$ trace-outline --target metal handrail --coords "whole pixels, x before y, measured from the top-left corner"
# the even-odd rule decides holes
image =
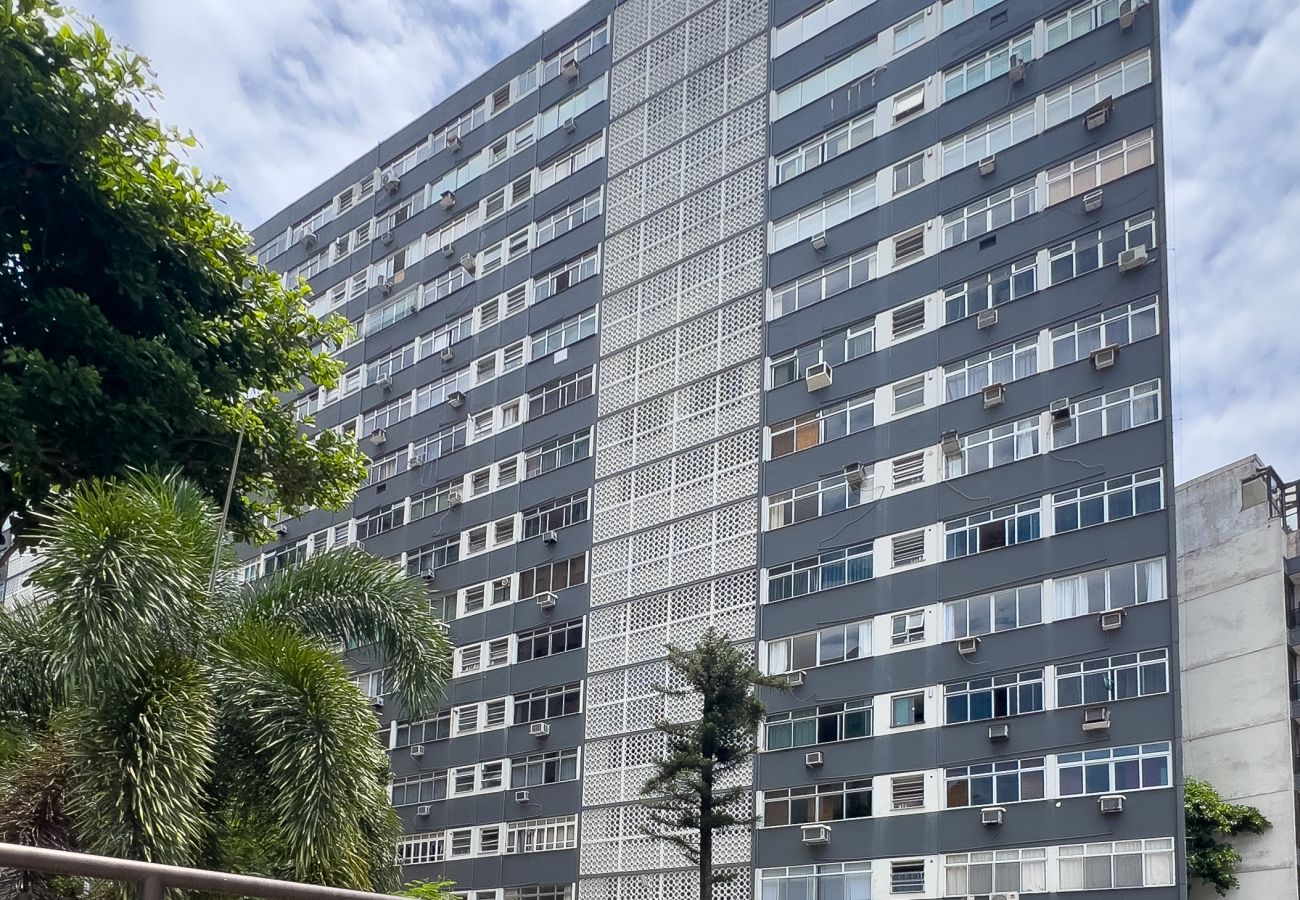
[[[266,898],[266,900],[402,900],[391,895],[198,869],[0,842],[0,868],[72,875],[140,884],[142,900],[162,900],[164,888],[179,888],[235,896]]]

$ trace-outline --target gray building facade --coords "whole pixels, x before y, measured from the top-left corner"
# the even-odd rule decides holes
[[[310,426],[352,433],[373,458],[371,480],[344,514],[311,513],[282,525],[282,539],[247,561],[247,579],[354,542],[424,578],[458,648],[444,707],[432,720],[411,722],[387,699],[380,735],[393,754],[394,802],[409,832],[396,854],[407,878],[447,876],[472,900],[678,900],[696,892],[685,860],[641,833],[640,788],[661,745],[652,722],[691,716],[690,706],[660,699],[666,644],[688,645],[709,624],[724,629],[793,688],[772,698],[751,782],[760,828],[720,837],[714,861],[737,877],[717,889],[719,899],[1073,896],[1104,888],[1117,898],[1183,897],[1174,568],[1157,9],[1143,2],[1014,0],[594,0],[256,230],[260,258],[313,287],[313,309],[354,321],[360,339],[337,352],[349,368],[340,386],[295,398]],[[356,653],[359,684],[383,698],[383,663]]]

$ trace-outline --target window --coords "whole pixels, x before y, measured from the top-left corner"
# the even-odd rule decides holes
[[[398,749],[419,744],[426,744],[448,739],[451,734],[451,710],[446,710],[431,718],[410,723],[398,723],[393,748]]]
[[[1035,499],[965,517],[945,523],[945,559],[950,560],[1039,539],[1041,535],[1041,506],[1039,500]]]
[[[872,703],[870,699],[860,699],[820,705],[810,708],[769,715],[766,719],[764,729],[765,749],[770,751],[838,742],[870,736],[872,729]]]
[[[946,249],[993,231],[1003,226],[1030,216],[1037,211],[1037,194],[1035,181],[1030,179],[1012,187],[1007,188],[952,212],[945,214],[943,218],[943,245]]]
[[[411,414],[411,397],[407,395],[364,413],[362,424],[362,434],[367,437],[379,429],[390,427],[402,421]]]
[[[587,492],[582,492],[568,497],[546,502],[523,512],[523,528],[522,539],[529,539],[550,531],[556,531],[569,525],[587,520],[589,511]]]
[[[806,371],[808,366],[818,362],[823,362],[836,366],[873,352],[875,348],[875,332],[874,319],[868,319],[789,351],[769,361],[770,387],[775,389],[798,380]]]
[[[1077,116],[1082,116],[1085,111],[1108,97],[1115,98],[1149,84],[1151,79],[1151,62],[1150,51],[1143,51],[1111,65],[1106,66],[1060,89],[1047,94],[1045,127],[1050,128]]]
[[[1071,405],[1069,421],[1057,424],[1052,430],[1053,449],[1057,449],[1135,428],[1160,420],[1160,381],[1154,380],[1140,384],[1077,401]]]
[[[422,458],[425,463],[432,461],[464,447],[466,442],[466,425],[462,422],[445,429],[427,438],[415,442],[412,447],[413,465],[420,464],[414,461]]]
[[[776,162],[776,183],[780,184],[788,181],[871,140],[874,136],[874,113],[868,113],[849,122],[838,126],[810,141],[777,157]]]
[[[1056,284],[1115,263],[1122,251],[1140,246],[1148,249],[1156,247],[1153,211],[1148,211],[1121,222],[1114,223],[1049,250],[1049,262],[1052,284]]]
[[[356,538],[359,542],[384,533],[402,525],[405,521],[405,506],[404,501],[397,501],[377,508],[371,512],[357,518],[356,523]]]
[[[761,900],[870,900],[872,887],[870,862],[844,862],[760,869],[759,874]]]
[[[898,195],[922,184],[925,180],[924,171],[924,154],[922,153],[895,165],[893,169],[893,194]]]
[[[1061,15],[1048,19],[1046,24],[1047,36],[1047,50],[1050,51],[1093,30],[1118,19],[1121,6],[1120,0],[1086,0]],[[1145,5],[1146,0],[1135,0],[1134,7]]]
[[[512,758],[510,763],[511,789],[518,789],[574,780],[578,777],[578,752],[575,748],[556,751],[550,751]]]
[[[1130,791],[1171,786],[1171,744],[1163,742],[1060,754],[1057,759],[1060,797]]]
[[[1037,373],[1038,338],[1029,338],[975,356],[961,362],[945,367],[945,396],[947,401],[954,401],[977,393],[990,384],[1008,383]]]
[[[925,39],[925,11],[895,26],[893,30],[893,51],[896,55],[910,48]]]
[[[925,532],[921,530],[898,536],[892,539],[892,565],[896,568],[924,561],[925,555]]]
[[[584,112],[605,101],[606,97],[607,77],[603,75],[576,93],[570,95],[559,103],[542,112],[538,118],[537,134],[539,138],[549,134],[569,119],[575,119]]]
[[[369,461],[368,476],[365,485],[372,485],[397,475],[400,470],[399,463],[405,461],[407,454],[405,450],[400,450]]]
[[[541,165],[538,171],[537,190],[541,191],[555,184],[594,161],[604,157],[604,136],[603,132],[582,145],[557,157]]]
[[[871,280],[875,272],[875,249],[858,253],[850,258],[842,259],[798,280],[772,289],[770,305],[770,318],[775,319],[787,314],[807,307]]]
[[[396,861],[398,865],[405,866],[439,862],[444,859],[445,838],[443,832],[409,835],[398,841]]]
[[[530,599],[543,592],[550,591],[556,592],[572,586],[586,583],[586,555],[582,554],[558,562],[548,563],[520,573],[519,592],[521,599]]]
[[[1163,509],[1163,473],[1161,469],[1153,469],[1131,475],[1123,476],[1052,495],[1056,534],[1061,534]]]
[[[921,258],[925,253],[925,239],[924,226],[917,227],[894,238],[894,267],[898,267]]]
[[[890,892],[894,894],[916,894],[925,892],[925,864],[923,860],[890,861]]]
[[[946,808],[980,807],[1044,799],[1046,783],[1044,758],[1037,757],[949,768],[945,772]]]
[[[844,625],[838,625],[766,642],[766,673],[775,675],[864,658],[871,654],[870,619]]]
[[[925,720],[925,697],[922,691],[893,696],[891,703],[891,727],[898,728],[924,724]]]
[[[545,885],[504,888],[502,900],[573,900],[573,885]]]
[[[581,257],[568,262],[535,280],[534,296],[535,302],[540,302],[569,287],[596,274],[599,270],[599,252],[594,250]]]
[[[571,849],[577,845],[577,829],[576,816],[565,816],[507,823],[506,853],[519,853],[538,852],[563,849]]]
[[[1058,889],[1062,891],[1161,886],[1173,885],[1175,881],[1174,843],[1172,838],[1155,838],[1151,839],[1064,845],[1058,849],[1059,878]]]
[[[1040,447],[1039,435],[1040,431],[1039,420],[1035,417],[1001,425],[959,438],[960,451],[957,455],[947,456],[945,460],[945,478],[953,479],[1038,455]]]
[[[602,194],[598,191],[542,218],[537,222],[536,245],[539,246],[570,231],[600,215],[602,207]]]
[[[415,342],[403,346],[366,365],[366,373],[365,380],[367,384],[375,384],[382,378],[390,378],[398,372],[415,364]]]
[[[580,713],[581,701],[581,683],[573,683],[563,686],[545,688],[514,696],[514,723],[519,724],[540,721]]]
[[[1042,586],[1036,583],[945,603],[945,640],[955,640],[1040,624],[1042,620]]]
[[[974,679],[945,685],[945,724],[950,725],[1041,712],[1044,708],[1043,673],[1040,669]]]
[[[872,816],[871,778],[849,781],[825,783],[763,792],[762,827],[830,822]]]
[[[1165,693],[1168,689],[1167,652],[1164,648],[1142,652],[1097,658],[1079,663],[1057,665],[1056,671],[1057,708],[1107,702]]]
[[[896,96],[893,103],[893,118],[896,123],[924,110],[925,104],[924,83],[908,90]]]
[[[1047,174],[1047,205],[1058,203],[1080,195],[1153,164],[1154,158],[1152,129],[1148,129],[1050,170]]]
[[[925,642],[925,613],[923,609],[891,616],[891,646],[898,647]]]
[[[943,859],[946,896],[986,895],[995,892],[1041,893],[1047,891],[1047,850],[1040,848],[1009,849],[945,855]]]
[[[519,633],[517,643],[517,658],[520,663],[582,648],[583,644],[584,625],[582,618],[568,622],[542,626]]]
[[[596,333],[597,323],[597,308],[593,307],[580,314],[558,323],[531,337],[531,358],[536,360],[560,350]]]
[[[768,589],[767,602],[777,602],[868,580],[872,577],[872,545],[867,543],[847,548],[828,551],[816,556],[769,568],[767,578]]]
[[[773,223],[771,252],[775,252],[827,231],[831,228],[873,209],[876,204],[876,189],[874,176],[832,194],[797,212]]]
[[[1158,558],[1135,563],[1130,563],[1054,579],[1055,610],[1054,618],[1059,620],[1163,600],[1166,596],[1164,560]]]
[[[841,473],[809,484],[774,494],[768,498],[768,529],[772,530],[855,507],[867,501],[872,489],[870,475],[856,485],[850,485],[845,475]]]
[[[408,576],[428,574],[443,566],[459,561],[459,535],[453,535],[409,552],[407,556],[407,566]]]
[[[426,804],[447,798],[447,774],[445,769],[437,772],[396,778],[391,787],[391,802],[394,807],[419,804]]]
[[[873,41],[856,49],[849,54],[794,83],[777,91],[772,116],[774,120],[781,118],[841,87],[870,74],[878,65],[877,44]]]
[[[893,387],[894,403],[894,414],[899,415],[923,407],[925,402],[925,376],[921,375],[898,384]]]
[[[942,146],[943,174],[948,175],[992,156],[1033,137],[1037,134],[1035,109],[1033,103],[990,119],[974,127],[961,135],[944,142]]]
[[[529,450],[525,455],[525,478],[532,478],[589,457],[590,453],[590,428],[564,437],[554,439]]]
[[[571,61],[579,62],[604,47],[608,42],[608,21],[601,23],[570,46],[545,60],[542,67],[542,81],[546,82],[558,76],[564,64]]]
[[[1088,358],[1093,351],[1104,346],[1120,347],[1158,334],[1159,326],[1158,299],[1151,297],[1051,330],[1053,365],[1057,367]]]
[[[420,387],[416,392],[415,406],[414,411],[418,413],[431,408],[445,401],[455,390],[462,390],[469,387],[470,372],[466,370],[461,370],[444,377],[430,384]],[[496,357],[490,357],[488,361],[494,365]],[[478,374],[482,377],[481,370]]]
[[[561,377],[531,391],[528,396],[528,418],[533,419],[555,411],[591,396],[593,388],[593,369],[588,369],[569,376]]]
[[[784,422],[777,423],[771,427],[771,458],[775,459],[823,444],[835,439],[866,430],[874,424],[874,399],[872,394],[866,394]]]
[[[1025,64],[1032,59],[1032,34],[1024,34],[968,60],[951,70],[945,72],[943,77],[945,102],[952,100],[964,93],[1008,73],[1014,58]]]

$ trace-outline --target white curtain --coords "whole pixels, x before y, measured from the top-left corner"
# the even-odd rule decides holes
[[[789,641],[782,640],[769,643],[767,647],[768,674],[782,674],[788,672],[790,663],[789,655],[790,645]]]
[[[1174,855],[1171,841],[1164,840],[1156,841],[1147,841],[1147,850],[1144,861],[1144,886],[1150,887],[1174,884]],[[1157,848],[1164,844],[1165,849],[1153,849],[1153,844]]]
[[[1163,560],[1154,560],[1143,564],[1145,583],[1146,598],[1147,602],[1152,602],[1166,597]]]
[[[1055,580],[1056,611],[1054,617],[1058,620],[1083,615],[1087,610],[1087,586],[1086,579],[1082,576],[1066,578]]]

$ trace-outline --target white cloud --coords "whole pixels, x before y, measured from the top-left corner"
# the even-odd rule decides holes
[[[1166,139],[1170,164],[1177,473],[1183,480],[1255,451],[1289,477],[1300,477],[1300,414],[1300,358],[1293,347],[1300,295],[1300,159],[1295,98],[1300,95],[1300,7],[1291,0],[1259,0],[1242,16],[1230,0],[1193,0],[1180,16],[1166,15]],[[203,144],[196,160],[208,174],[219,174],[231,184],[230,211],[252,225],[277,211],[579,5],[581,0],[450,0],[435,5],[419,0],[189,0],[89,0],[81,7],[152,61],[167,95],[159,112],[166,121],[194,130]]]

